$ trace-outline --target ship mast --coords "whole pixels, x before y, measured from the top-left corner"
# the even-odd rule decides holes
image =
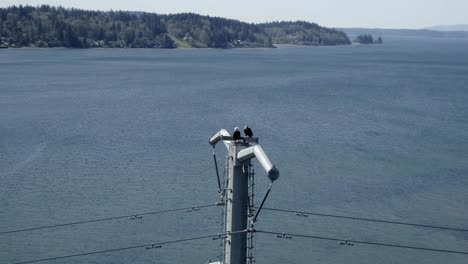
[[[262,204],[255,215],[253,214],[251,200],[249,196],[249,183],[250,177],[254,177],[251,171],[251,160],[256,157],[266,172],[271,182],[275,181],[279,176],[279,172],[269,160],[262,148],[258,143],[258,138],[245,138],[235,141],[225,129],[222,129],[209,139],[209,142],[214,148],[217,143],[222,142],[228,150],[226,189],[222,191],[224,198],[226,210],[226,214],[224,252],[223,260],[222,264],[246,264],[248,258],[247,254],[249,233],[254,232],[253,228],[253,224],[256,220],[259,212],[271,188],[271,185],[262,202]],[[219,174],[217,171],[218,181],[219,183]],[[216,161],[215,157],[215,164],[217,169]]]

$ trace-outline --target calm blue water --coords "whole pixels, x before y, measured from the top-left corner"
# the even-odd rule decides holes
[[[266,152],[282,173],[266,204],[271,207],[420,223],[468,229],[468,40],[390,38],[381,46],[216,50],[121,50],[9,49],[0,51],[0,232],[18,229],[211,203],[219,200],[208,137],[220,129],[249,124],[259,137]],[[8,263],[143,244],[216,233],[220,231],[220,208],[213,207],[190,213],[180,212],[146,216],[140,220],[118,220],[0,235],[0,263]],[[468,251],[468,233],[325,218],[263,211],[256,229],[464,251]],[[257,234],[256,263],[468,263],[468,256],[365,245],[340,246],[338,242],[296,238],[289,240]],[[203,263],[218,256],[220,243],[209,239],[165,246],[157,250],[138,249],[49,261],[43,263]],[[263,194],[268,184],[266,176],[257,165],[257,199]],[[218,155],[223,163],[224,148],[218,147]]]

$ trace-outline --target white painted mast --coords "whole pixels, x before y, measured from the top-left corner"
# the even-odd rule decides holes
[[[279,172],[269,160],[262,148],[258,143],[258,138],[243,138],[235,142],[226,129],[222,129],[211,137],[210,136],[209,142],[213,147],[218,143],[222,141],[228,150],[228,168],[226,196],[226,219],[225,232],[227,236],[225,240],[224,264],[246,264],[247,258],[247,233],[249,230],[248,223],[249,219],[248,212],[249,201],[248,184],[248,169],[251,164],[251,159],[257,157],[260,163],[267,173],[271,182],[275,181],[279,176]]]

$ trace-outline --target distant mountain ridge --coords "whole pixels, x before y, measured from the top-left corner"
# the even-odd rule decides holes
[[[428,30],[443,31],[468,31],[468,24],[459,24],[455,25],[438,25],[426,28],[424,28]]]
[[[383,36],[381,37],[390,36],[394,36],[417,37],[423,37],[446,38],[468,38],[468,31],[440,31],[424,29],[390,29],[368,28],[338,28],[338,30],[345,32],[350,38],[360,35],[366,34],[370,34],[374,36]]]

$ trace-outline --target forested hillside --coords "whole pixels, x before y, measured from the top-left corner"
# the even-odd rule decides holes
[[[204,16],[190,13],[170,15],[161,15],[152,13],[113,11],[106,12],[75,9],[69,9],[44,5],[39,7],[19,6],[0,8],[0,45],[4,47],[60,47],[81,48],[104,47],[133,48],[150,48],[203,47],[218,48],[245,47],[271,47],[275,44],[320,45],[337,45],[350,44],[348,37],[343,32],[318,26],[317,24],[305,22],[279,22],[263,24],[251,24],[224,18]]]
[[[196,14],[186,13],[187,14],[161,15],[161,22],[166,26],[167,32],[171,37],[177,41],[179,46],[200,47],[224,48],[233,47],[272,47],[272,42],[268,35],[256,25],[242,22],[234,20],[216,17],[201,16]]]
[[[309,45],[319,46],[326,45],[346,45],[352,43],[344,32],[333,29],[322,27],[316,24],[302,21],[292,22],[286,22],[278,22],[259,24],[258,26],[262,28],[266,33],[272,37],[273,43],[284,44]]]

